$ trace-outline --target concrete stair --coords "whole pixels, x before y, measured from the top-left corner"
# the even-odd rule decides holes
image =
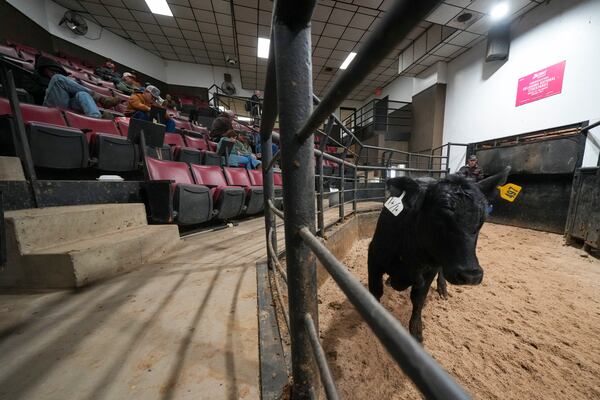
[[[175,247],[179,241],[178,227],[174,225],[147,225],[144,204],[106,204],[43,208],[5,212],[7,241],[8,261],[6,266],[0,270],[0,287],[9,288],[37,288],[42,289],[79,287],[129,271],[146,263],[158,260]]]
[[[0,156],[0,181],[25,181],[25,178],[20,159],[16,157],[8,157]]]

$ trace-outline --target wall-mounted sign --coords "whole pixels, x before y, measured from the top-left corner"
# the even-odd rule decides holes
[[[563,81],[566,60],[521,78],[518,80],[518,84],[516,100],[516,107],[561,93]]]

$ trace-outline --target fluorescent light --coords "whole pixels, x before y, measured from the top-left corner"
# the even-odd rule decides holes
[[[497,20],[498,20],[504,17],[508,14],[509,8],[508,3],[506,2],[500,2],[495,5],[492,9],[490,14],[492,19]]]
[[[340,67],[340,69],[344,70],[346,69],[357,54],[358,53],[352,52],[351,51]]]
[[[169,16],[173,16],[173,15],[166,0],[145,0],[152,13],[156,14]]]
[[[268,59],[269,55],[269,53],[270,39],[260,37],[258,38],[257,57],[262,58]]]
[[[241,116],[237,116],[237,119],[240,121],[249,122],[253,122],[254,120],[253,118],[249,117]]]

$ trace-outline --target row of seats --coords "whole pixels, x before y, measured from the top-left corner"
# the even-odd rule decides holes
[[[120,172],[136,170],[139,166],[139,152],[137,147],[126,139],[127,132],[120,131],[113,121],[92,118],[64,110],[28,104],[21,104],[21,111],[25,125],[34,165],[40,167],[63,169],[85,168],[92,165],[103,171]],[[0,98],[0,113],[4,137],[10,136],[10,132],[15,130],[13,118],[7,118],[11,113],[10,105],[7,99]]]
[[[75,63],[67,59],[42,52],[43,55],[56,61],[61,64],[68,73],[71,78],[75,79],[83,86],[99,94],[109,97],[118,97],[122,102],[112,109],[122,114],[126,109],[129,96],[115,88],[112,82],[108,82],[104,81],[94,73],[93,69],[86,67],[79,63]],[[27,70],[34,71],[35,57],[36,53],[31,53],[28,49],[24,48],[19,45],[11,46],[0,45],[0,54],[9,57],[12,62],[15,62]]]
[[[172,220],[182,225],[202,223],[214,218],[221,220],[228,220],[239,216],[256,214],[263,210],[263,185],[262,172],[258,170],[247,170],[243,168],[224,167],[205,165],[188,164],[183,162],[160,160],[150,157],[146,157],[146,165],[150,180],[157,181],[167,180],[171,182],[170,199],[170,208],[174,213]],[[277,197],[281,197],[282,180],[280,173],[274,173],[274,181]]]
[[[114,96],[120,98],[122,102],[113,109],[121,113],[125,112],[127,100],[129,96],[117,89],[112,83],[104,80],[100,77],[96,75],[94,69],[80,60],[72,57],[62,57],[51,54],[26,45],[14,42],[8,41],[6,45],[0,44],[0,55],[6,56],[26,69],[30,71],[34,70],[35,61],[36,55],[40,54],[57,62],[62,65],[72,78],[76,79],[83,85],[96,92],[105,96]],[[196,97],[184,96],[180,96],[181,105],[194,104],[207,106],[206,102],[201,100]],[[169,110],[170,113],[178,116],[178,112],[174,110]]]

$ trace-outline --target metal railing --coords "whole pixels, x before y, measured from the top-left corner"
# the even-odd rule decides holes
[[[399,150],[367,147],[332,114],[345,98],[368,74],[439,2],[432,0],[415,1],[397,0],[379,25],[358,51],[358,55],[321,101],[312,95],[310,22],[316,1],[277,0],[274,5],[270,50],[260,130],[263,162],[263,181],[265,201],[265,221],[269,268],[282,271],[277,257],[276,216],[284,219],[286,272],[282,274],[287,282],[289,331],[291,340],[292,399],[313,399],[319,395],[319,374],[328,399],[339,398],[317,334],[318,326],[316,271],[315,254],[400,367],[426,397],[434,399],[465,399],[469,397],[407,332],[401,325],[334,256],[316,236],[315,214],[319,220],[319,230],[324,229],[323,181],[327,175],[340,181],[340,218],[344,218],[345,183],[347,171],[351,172],[354,197],[352,201],[355,212],[359,170],[365,172],[365,185],[369,180],[368,173],[379,172],[381,180],[390,170],[405,173],[447,173],[449,153],[417,155],[408,153],[408,157],[427,157],[428,168],[396,167],[391,160],[378,166],[360,162],[362,151],[389,152],[396,156],[406,153]],[[273,164],[272,142],[274,138],[280,142],[280,162],[283,178],[283,212],[274,206]],[[335,155],[327,153],[331,126],[336,123],[349,135]],[[337,166],[338,174],[324,175],[324,161],[332,162]],[[278,113],[281,134],[277,136],[272,132]],[[315,157],[317,162],[319,195],[315,194]],[[445,160],[446,168],[431,168],[436,160]],[[315,149],[314,132],[319,134],[319,149]],[[324,130],[319,128],[327,120]],[[313,101],[318,104],[313,111]]]

